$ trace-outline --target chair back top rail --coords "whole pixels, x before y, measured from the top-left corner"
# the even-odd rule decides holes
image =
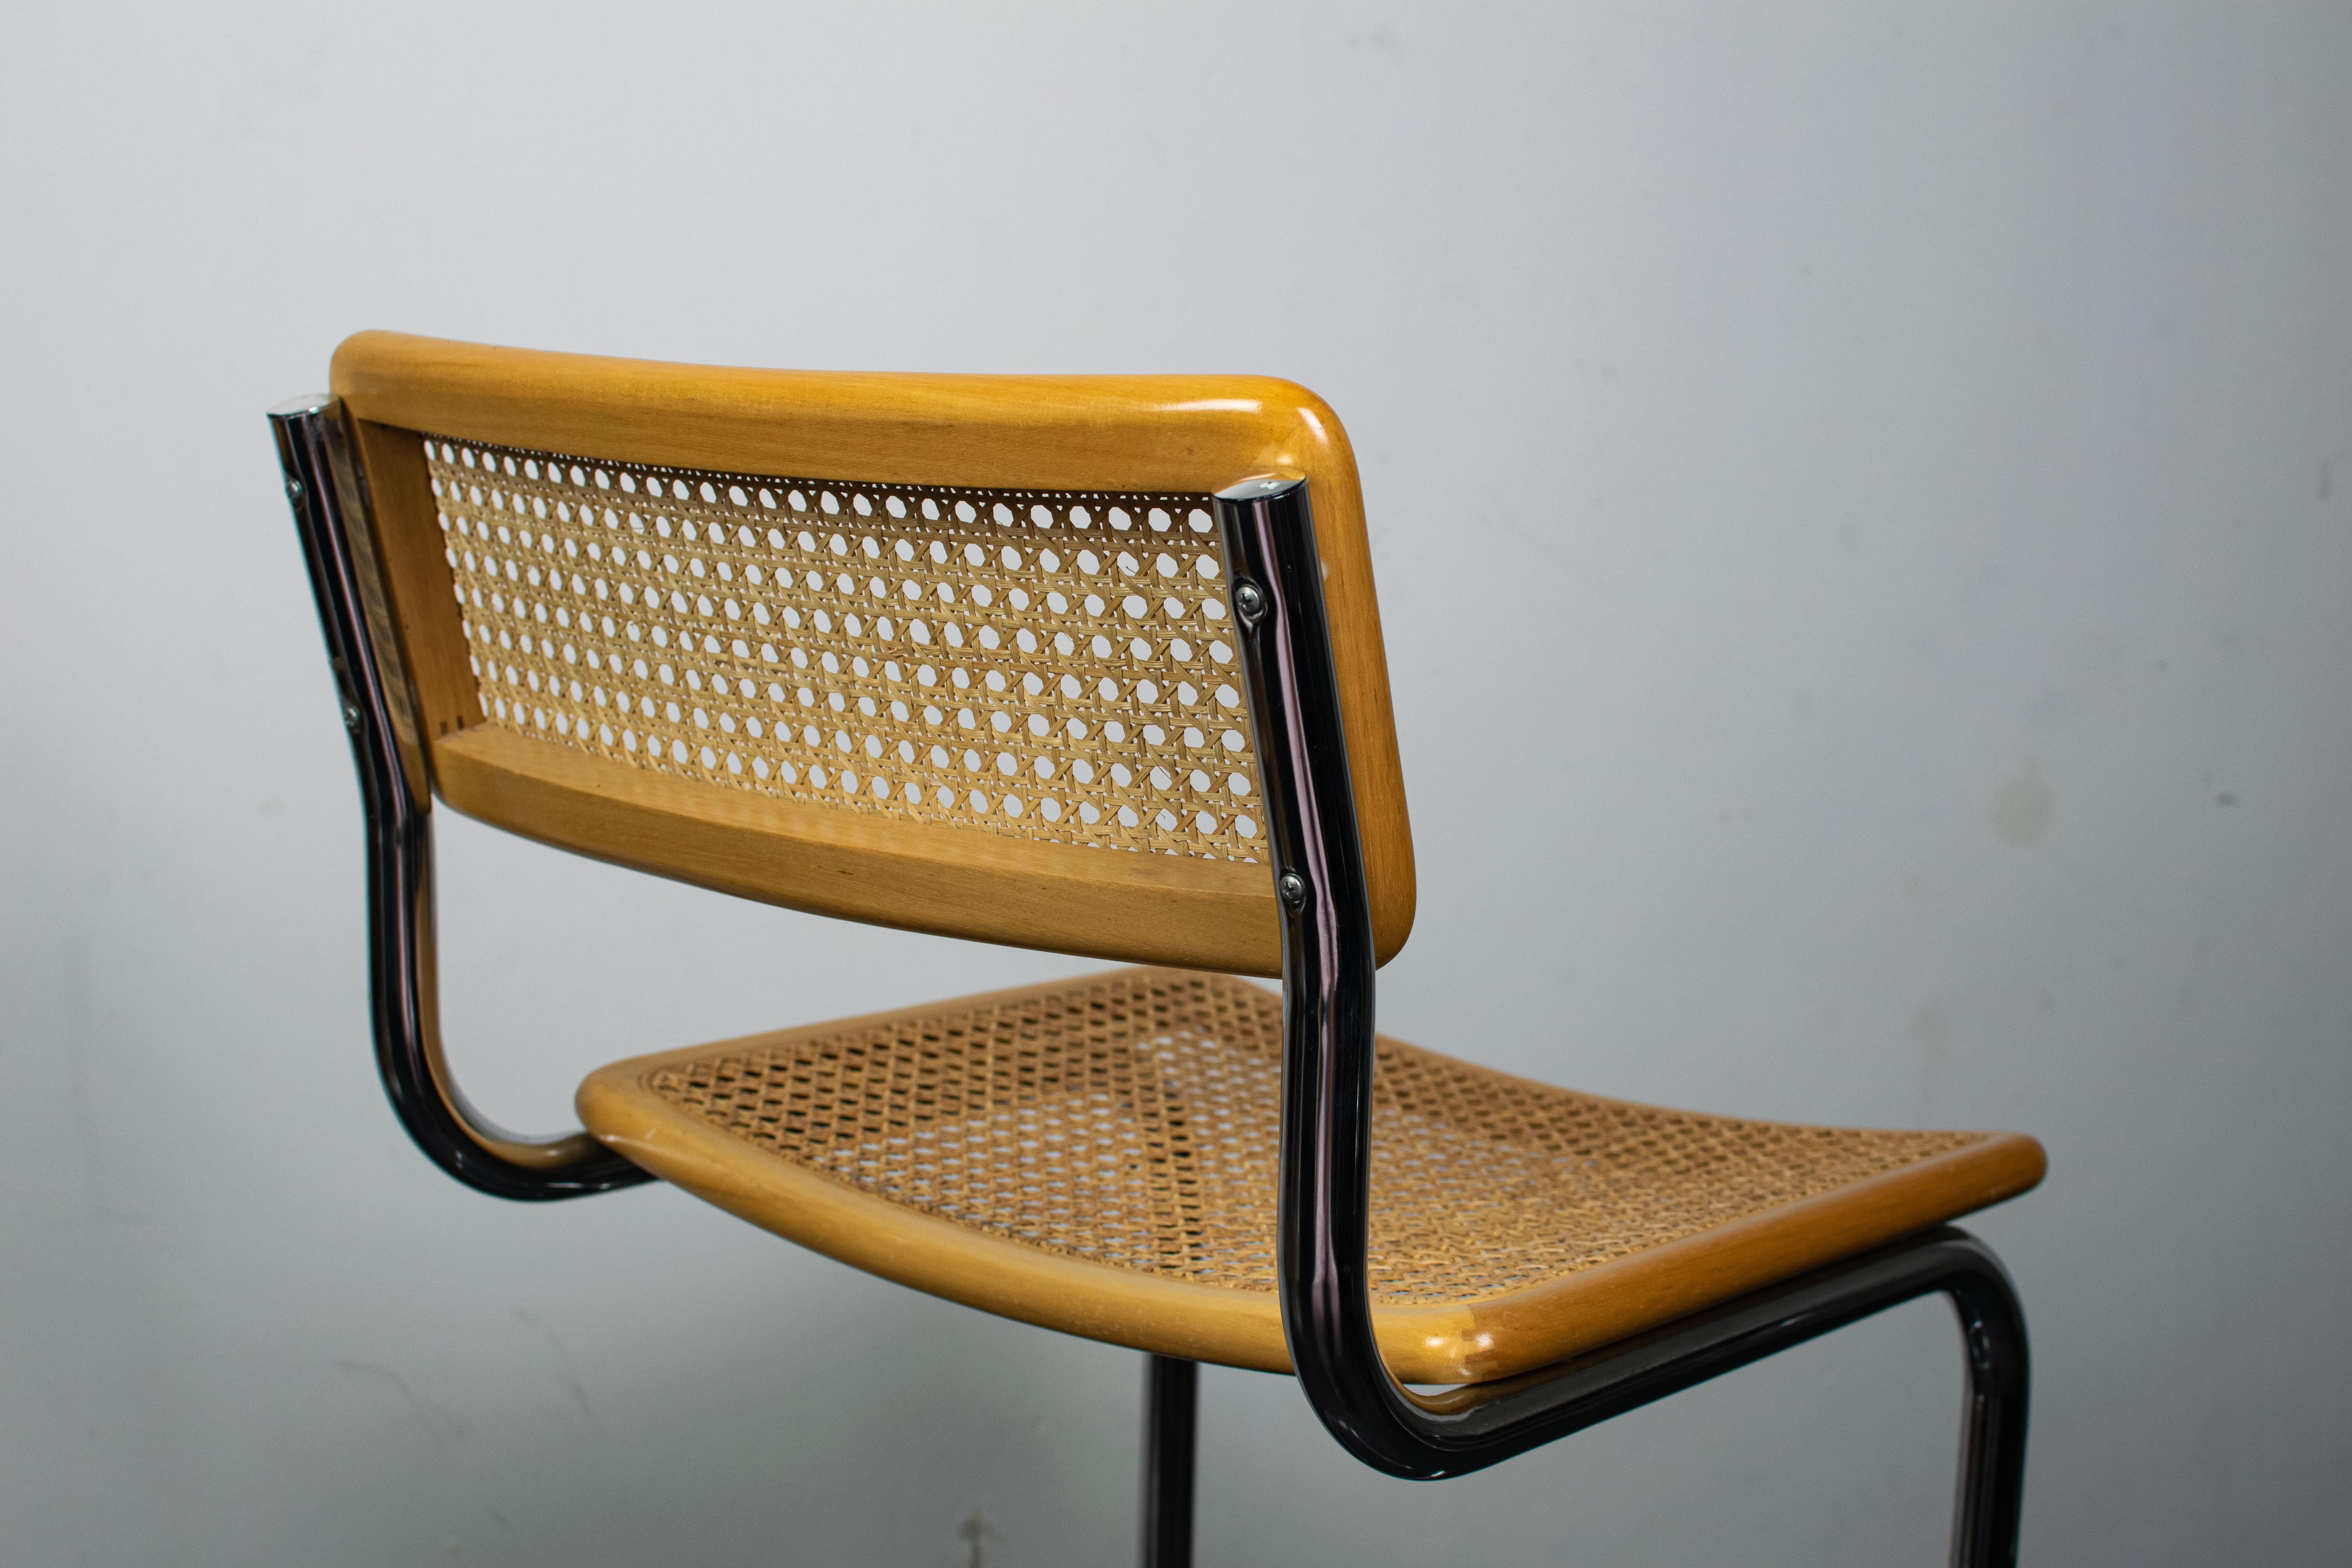
[[[1309,479],[1381,960],[1401,948],[1413,919],[1412,857],[1357,476],[1344,430],[1318,398],[1272,378],[896,375],[713,369],[499,349],[371,331],[343,343],[331,370],[367,478],[383,584],[434,793],[465,813],[557,846],[736,894],[875,923],[1108,957],[1271,975],[1282,967],[1262,789],[1211,495],[1249,473],[1295,473]]]

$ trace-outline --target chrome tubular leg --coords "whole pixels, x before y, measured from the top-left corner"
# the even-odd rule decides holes
[[[1198,1364],[1191,1361],[1152,1354],[1147,1359],[1141,1559],[1142,1568],[1191,1568],[1197,1433]]]
[[[341,411],[332,398],[296,398],[269,413],[289,501],[303,545],[360,782],[366,825],[372,1005],[379,1073],[396,1114],[424,1153],[457,1180],[493,1195],[529,1202],[569,1198],[647,1182],[652,1176],[581,1132],[533,1139],[499,1129],[469,1104],[448,1075],[441,1047],[435,973],[430,802],[411,699],[398,668],[393,620],[375,574],[366,487]]]
[[[1947,1289],[1961,1330],[1969,1379],[1954,1516],[1951,1560],[1954,1568],[2014,1568],[2018,1556],[2030,1394],[2030,1348],[2021,1306],[2007,1279],[1998,1272],[1972,1277]]]
[[[1946,1227],[1916,1235],[1517,1379],[1425,1395],[1395,1383],[1381,1360],[1371,1321],[1368,1254],[1375,968],[1368,892],[1307,481],[1271,473],[1243,480],[1215,497],[1231,569],[1230,597],[1264,773],[1273,877],[1283,919],[1285,1055],[1276,1256],[1285,1334],[1299,1384],[1326,1427],[1358,1459],[1391,1475],[1425,1480],[1467,1474],[1925,1294],[1942,1293],[1956,1303],[1965,1338],[1971,1389],[1952,1561],[1960,1568],[2009,1568],[2015,1559],[2030,1372],[2022,1313],[2000,1262],[1977,1239]]]

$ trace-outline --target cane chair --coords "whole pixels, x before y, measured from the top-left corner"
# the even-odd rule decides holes
[[[1356,468],[1339,420],[1312,395],[1279,380],[824,374],[691,368],[362,333],[336,351],[330,394],[272,411],[367,808],[374,1036],[396,1113],[425,1153],[462,1183],[514,1200],[568,1198],[659,1177],[782,1236],[887,1279],[1005,1316],[1148,1352],[1143,1561],[1167,1568],[1190,1560],[1197,1362],[1292,1373],[1336,1440],[1373,1468],[1422,1479],[1464,1474],[1921,1294],[1944,1293],[1960,1314],[1969,1381],[1954,1561],[2013,1561],[2026,1428],[2027,1339],[2012,1289],[1990,1250],[1947,1222],[2033,1186],[2044,1156],[2028,1137],[1795,1126],[1657,1109],[1566,1091],[1475,1067],[1373,1033],[1373,972],[1405,942],[1415,908],[1412,858]],[[1137,967],[646,1056],[593,1073],[577,1095],[584,1131],[531,1140],[492,1126],[457,1091],[442,1054],[433,970],[431,800],[551,846],[750,899],[882,925],[1122,961]]]

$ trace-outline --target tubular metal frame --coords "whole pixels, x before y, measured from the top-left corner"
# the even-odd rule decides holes
[[[1959,1315],[1969,1382],[1951,1560],[1956,1568],[2011,1568],[2016,1557],[2031,1370],[2025,1324],[2011,1282],[1989,1247],[1948,1226],[1903,1240],[1536,1373],[1426,1396],[1401,1386],[1381,1361],[1371,1326],[1367,1254],[1375,963],[1365,879],[1306,480],[1278,476],[1245,479],[1216,497],[1260,757],[1283,921],[1285,1049],[1277,1247],[1282,1318],[1297,1375],[1319,1419],[1349,1454],[1391,1475],[1428,1480],[1469,1473],[1922,1295],[1944,1293]],[[587,1195],[654,1179],[581,1131],[537,1140],[501,1130],[469,1105],[449,1074],[441,1044],[435,963],[432,832],[425,759],[375,558],[366,487],[339,403],[320,395],[283,404],[269,415],[352,742],[366,818],[372,1009],[378,1069],[397,1117],[427,1158],[461,1183],[500,1198],[540,1201]],[[1188,1568],[1192,1547],[1198,1365],[1153,1354],[1148,1359],[1142,1558],[1146,1568]]]
[[[1191,1568],[1192,1552],[1197,1445],[1198,1363],[1150,1353],[1146,1366],[1141,1568]]]
[[[366,821],[372,1013],[379,1075],[400,1121],[427,1157],[459,1182],[493,1195],[527,1202],[574,1197],[651,1181],[651,1174],[606,1151],[583,1131],[539,1140],[504,1131],[471,1107],[449,1074],[441,1042],[436,969],[432,824],[425,761],[387,602],[377,576],[366,486],[339,404],[329,396],[297,399],[269,411],[289,498],[300,535],[358,773]]]
[[[1837,1264],[1567,1363],[1514,1379],[1424,1396],[1397,1384],[1381,1359],[1372,1328],[1367,1262],[1375,962],[1365,878],[1307,484],[1302,478],[1269,476],[1243,480],[1216,497],[1262,768],[1283,923],[1285,1047],[1277,1243],[1278,1283],[1286,1334],[1297,1379],[1325,1427],[1358,1459],[1394,1476],[1428,1480],[1469,1473],[1914,1298],[1942,1292],[1960,1317],[1969,1384],[1951,1558],[1956,1568],[2007,1568],[2015,1562],[2030,1384],[2028,1338],[2013,1287],[1992,1252],[1966,1233],[1943,1227]]]

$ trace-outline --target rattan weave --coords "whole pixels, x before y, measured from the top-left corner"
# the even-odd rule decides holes
[[[1222,549],[1203,497],[950,489],[785,479],[629,465],[426,438],[424,447],[484,720],[535,738],[691,780],[857,812],[1052,842],[1244,860],[1260,854],[1259,783],[1223,603]]]
[[[661,1068],[645,1080],[653,1093],[771,1155],[976,1231],[1122,1269],[1247,1290],[1273,1291],[1275,1177],[1279,1123],[1280,999],[1233,978],[1169,970],[1123,970],[972,1007],[924,1012]],[[1382,1039],[1375,1083],[1372,1241],[1374,1298],[1390,1305],[1457,1302],[1513,1291],[1846,1185],[1979,1141],[1981,1134],[1890,1132],[1797,1126],[1688,1114],[1556,1089]]]

